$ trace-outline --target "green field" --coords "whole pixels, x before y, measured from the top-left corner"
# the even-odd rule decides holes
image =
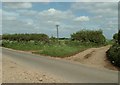
[[[48,35],[44,34],[3,34],[2,37],[3,40],[2,45],[3,47],[10,48],[17,50],[30,51],[37,54],[46,55],[54,57],[66,57],[71,56],[84,50],[92,47],[97,47],[102,46],[106,44],[106,39],[103,34],[102,30],[83,30],[79,31],[70,35],[72,36],[69,38],[58,38],[60,39],[53,37],[49,37]]]
[[[27,42],[23,41],[24,42],[12,41],[3,41],[2,44],[3,47],[10,48],[17,50],[30,51],[36,54],[47,55],[47,56],[58,57],[66,57],[71,56],[86,49],[93,47],[98,47],[101,46],[93,43],[82,43],[74,41],[59,41],[59,45],[58,43],[54,43],[44,44],[45,43],[31,41]]]

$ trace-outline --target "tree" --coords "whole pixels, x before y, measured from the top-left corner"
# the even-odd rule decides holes
[[[118,36],[118,42],[120,46],[120,31],[119,29]]]
[[[3,37],[3,40],[16,41],[20,42],[21,41],[26,41],[27,42],[31,40],[37,41],[48,42],[49,42],[49,38],[48,35],[44,34],[3,34],[2,39]]]
[[[117,43],[118,43],[118,33],[115,33],[113,36],[113,40]]]
[[[104,44],[106,40],[104,36],[102,31],[100,30],[96,31],[90,30],[82,30],[80,31],[79,31],[75,33],[72,34],[71,37],[72,40],[77,40],[81,42],[91,42],[99,44]]]

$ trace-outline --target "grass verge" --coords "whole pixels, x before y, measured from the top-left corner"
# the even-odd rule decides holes
[[[38,54],[39,54],[55,57],[60,57],[62,58],[71,56],[84,50],[92,47],[98,47],[101,45],[97,45],[93,43],[86,43],[74,42],[70,41],[63,43],[62,41],[62,44],[52,43],[53,44],[48,43],[50,44],[43,44],[45,43],[31,41],[27,42],[23,42],[9,41],[3,41],[2,44],[3,47],[11,48],[17,50],[29,51],[33,51],[33,53]]]

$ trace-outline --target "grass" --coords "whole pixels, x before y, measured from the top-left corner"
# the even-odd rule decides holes
[[[100,46],[93,43],[83,43],[77,42],[67,41],[63,42],[62,40],[62,44],[53,43],[51,44],[44,44],[40,42],[34,42],[32,41],[28,42],[24,42],[8,41],[3,41],[2,46],[4,47],[11,48],[16,50],[31,51],[31,50],[34,51],[33,53],[45,55],[55,57],[59,57],[63,58],[64,57],[68,57],[73,55],[86,49],[93,47],[97,47]]]
[[[83,50],[82,46],[81,48],[79,47],[72,47],[71,45],[71,47],[67,45],[55,45],[53,46],[48,46],[44,48],[43,49],[42,51],[38,52],[37,53],[45,55],[47,55],[55,57],[67,57],[75,54]]]
[[[17,50],[29,51],[32,50],[39,50],[43,48],[43,45],[39,43],[27,42],[15,42],[3,41],[2,43],[3,47],[11,48]]]

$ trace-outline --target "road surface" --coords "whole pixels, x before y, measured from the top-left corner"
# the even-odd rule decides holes
[[[62,78],[70,83],[118,83],[118,73],[117,71],[113,71],[104,69],[105,70],[99,69],[97,69],[90,67],[85,66],[81,64],[79,64],[65,60],[55,59],[48,57],[36,55],[28,53],[16,51],[4,48],[2,48],[2,51],[3,55],[8,55],[5,57],[8,57],[15,61],[17,63],[21,65],[23,65],[27,67],[36,69],[37,70],[41,70],[48,73],[53,74]]]

